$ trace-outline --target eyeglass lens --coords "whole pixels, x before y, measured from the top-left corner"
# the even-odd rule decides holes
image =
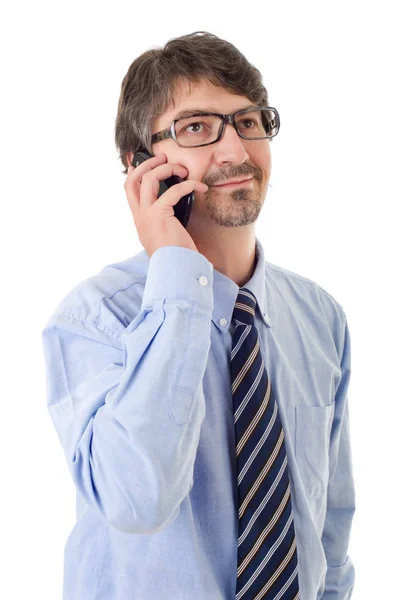
[[[217,138],[222,126],[222,118],[212,115],[193,115],[179,120],[175,124],[175,132],[178,142],[185,147],[207,144],[214,142]],[[235,121],[240,134],[247,139],[261,139],[273,137],[275,133],[275,124],[273,123],[274,115],[272,111],[264,109],[250,109],[250,110],[239,114],[235,116]]]

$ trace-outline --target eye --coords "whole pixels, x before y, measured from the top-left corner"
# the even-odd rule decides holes
[[[242,124],[245,123],[249,123],[253,125],[257,125],[257,123],[253,120],[248,118],[246,119],[242,119],[244,120],[240,121],[240,126],[244,125]],[[250,128],[251,126],[251,125],[248,127],[244,127],[246,128]]]
[[[186,131],[190,129],[188,128],[199,126],[204,126],[204,123],[200,122],[194,122],[183,128],[183,131]],[[201,132],[196,130],[197,131],[192,131],[192,133],[196,133]]]

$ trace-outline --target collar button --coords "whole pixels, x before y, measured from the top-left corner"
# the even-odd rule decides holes
[[[198,278],[199,283],[203,286],[207,286],[208,284],[208,280],[206,276],[202,276]]]

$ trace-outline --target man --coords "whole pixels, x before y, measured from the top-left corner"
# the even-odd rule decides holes
[[[355,506],[350,443],[347,389],[350,375],[350,339],[344,309],[316,283],[265,260],[262,244],[255,236],[255,225],[265,198],[271,169],[270,142],[279,130],[278,111],[269,105],[260,74],[233,45],[204,31],[171,40],[163,50],[150,50],[133,62],[122,84],[116,124],[116,141],[127,175],[125,189],[143,251],[79,283],[57,307],[42,332],[48,384],[48,408],[65,451],[68,466],[77,490],[77,521],[65,547],[64,600],[191,600],[350,599],[356,573],[347,549]],[[196,199],[186,228],[175,216],[174,206],[193,190]],[[160,182],[173,175],[183,179],[158,197]],[[149,160],[130,166],[137,150],[153,155]]]

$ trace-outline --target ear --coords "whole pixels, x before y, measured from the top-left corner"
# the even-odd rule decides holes
[[[129,166],[132,164],[133,154],[134,153],[128,152],[126,155],[128,163],[128,167]]]

